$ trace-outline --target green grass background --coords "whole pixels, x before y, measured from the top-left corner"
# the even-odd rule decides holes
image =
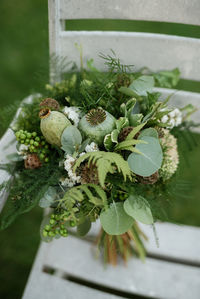
[[[40,89],[41,85],[41,77],[43,82],[48,79],[48,28],[47,1],[35,0],[17,1],[0,0],[0,7],[1,14],[0,23],[0,107],[1,111],[8,109],[16,100],[20,100],[31,93]],[[21,297],[35,255],[39,244],[39,228],[42,215],[41,209],[37,208],[30,213],[22,216],[11,227],[4,231],[0,232],[0,297],[5,299],[9,298],[16,299]],[[192,183],[192,191],[185,196],[185,198],[177,199],[170,209],[170,213],[174,220],[181,223],[200,226],[200,219],[199,214],[200,206],[199,191],[198,187],[200,174],[199,164],[200,160],[199,153],[199,146],[197,146],[194,151],[187,151],[187,163],[183,161],[181,170],[182,178]],[[200,37],[199,28],[192,26],[187,26],[171,24],[150,22],[100,21],[96,22],[94,21],[90,22],[86,21],[71,21],[66,24],[66,29],[73,30],[88,29],[92,29],[140,31],[176,34],[194,37]],[[189,90],[200,91],[200,87],[198,83],[181,81],[178,87]],[[0,137],[5,129],[0,119]],[[196,142],[200,143],[200,137],[196,135]],[[180,146],[185,146],[182,142]]]

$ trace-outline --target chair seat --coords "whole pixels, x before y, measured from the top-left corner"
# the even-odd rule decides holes
[[[118,295],[127,298],[132,298],[136,295],[145,296],[152,298],[166,298],[199,299],[200,283],[200,259],[199,255],[200,247],[200,229],[195,227],[182,226],[160,223],[156,225],[160,242],[160,248],[157,248],[152,234],[152,228],[148,226],[141,227],[149,237],[147,245],[148,253],[145,264],[136,258],[131,258],[126,266],[121,260],[116,268],[110,265],[105,268],[101,259],[96,259],[94,243],[71,236],[67,238],[62,238],[49,243],[42,242],[37,254],[24,294],[23,299],[42,298],[52,299],[56,297],[61,298],[79,298],[83,299],[90,298],[119,298]],[[98,230],[98,224],[96,224],[89,235],[94,235]]]

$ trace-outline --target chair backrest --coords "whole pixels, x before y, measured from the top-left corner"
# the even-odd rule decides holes
[[[55,54],[56,56],[65,57],[73,61],[78,65],[80,64],[78,51],[75,47],[75,42],[83,46],[84,61],[90,58],[94,58],[95,64],[102,71],[105,67],[102,61],[99,57],[99,52],[108,53],[112,48],[118,57],[126,64],[134,64],[136,70],[144,66],[146,66],[153,70],[170,69],[178,66],[181,70],[182,78],[200,81],[200,39],[160,34],[130,32],[106,31],[65,31],[65,22],[70,19],[113,19],[136,20],[145,20],[200,25],[200,0],[178,0],[174,1],[170,0],[150,0],[152,1],[143,0],[49,0],[49,24],[50,46],[50,55]]]

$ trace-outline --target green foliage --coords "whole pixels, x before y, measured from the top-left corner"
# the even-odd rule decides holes
[[[76,151],[78,151],[79,147],[80,146],[82,141],[82,137],[80,131],[74,126],[67,126],[69,127],[65,128],[62,134],[61,138],[61,142],[62,148],[65,152],[66,153],[71,155]]]
[[[152,90],[154,86],[154,79],[152,76],[148,76],[144,75],[136,79],[131,83],[129,87],[120,87],[119,91],[125,94],[126,95],[134,97],[147,96],[147,93],[152,92]]]
[[[108,54],[109,55],[102,54],[101,52],[99,56],[103,59],[105,64],[109,69],[110,72],[126,73],[131,71],[133,65],[128,65],[122,64],[122,63],[119,58],[117,58],[115,53],[112,49],[111,51],[112,55]]]
[[[58,157],[57,159],[54,154],[51,158],[51,161],[40,168],[32,170],[25,169],[21,161],[17,163],[14,181],[10,189],[9,196],[0,218],[0,228],[4,229],[10,225],[16,218],[18,216],[29,211],[38,204],[38,203],[50,186],[57,185],[59,181],[61,174],[61,170],[57,167],[58,163]]]
[[[133,218],[128,215],[125,211],[123,205],[123,203],[117,203],[113,202],[109,207],[108,209],[100,213],[100,221],[103,228],[108,234],[113,235],[118,235],[122,234],[126,232],[130,229],[133,224]]]
[[[158,134],[157,130],[156,130],[153,128],[148,128],[143,130],[142,130],[139,136],[139,140],[140,139],[144,136],[155,137],[153,138],[158,138]]]
[[[107,205],[107,197],[105,192],[100,186],[93,184],[84,184],[68,189],[67,191],[64,195],[62,199],[59,200],[59,206],[62,207],[66,208],[67,210],[71,210],[74,206],[76,202],[82,202],[86,197],[88,201],[93,204],[97,206],[106,207]]]
[[[74,172],[79,167],[81,163],[88,159],[88,161],[89,165],[91,163],[96,165],[97,166],[99,182],[102,187],[104,186],[106,177],[108,173],[109,173],[113,174],[116,170],[123,175],[125,182],[127,178],[131,179],[131,172],[129,167],[127,161],[124,160],[122,156],[116,153],[107,152],[101,151],[97,151],[95,152],[90,152],[85,154],[78,158],[74,166]]]
[[[124,207],[125,211],[128,215],[132,217],[137,221],[141,222],[145,224],[153,224],[154,222],[150,207],[149,203],[148,202],[144,197],[135,195],[130,195],[126,200],[124,203]]]
[[[40,207],[43,208],[47,208],[51,206],[53,204],[57,197],[57,192],[56,188],[55,188],[51,186],[50,186],[44,194],[44,196],[40,199],[39,204]]]
[[[157,138],[146,136],[144,136],[140,139],[148,142],[145,144],[138,144],[137,143],[136,148],[140,153],[140,154],[136,153],[132,153],[128,158],[128,163],[131,170],[138,175],[146,177],[151,175],[154,173],[161,167],[162,163],[163,155],[161,147],[159,142]]]
[[[40,110],[39,104],[41,100],[41,97],[39,97],[35,96],[32,101],[31,103],[23,103],[21,108],[21,112],[12,126],[15,131],[20,130],[26,130],[29,132],[36,132],[41,135],[40,126],[39,110]]]
[[[90,222],[89,218],[85,218],[84,221],[77,226],[77,234],[82,237],[86,235],[89,231],[91,227],[91,220]]]
[[[165,88],[171,88],[175,87],[178,83],[180,79],[180,72],[178,68],[176,68],[170,71],[163,71],[156,73],[153,74],[156,84],[156,86],[159,86]]]

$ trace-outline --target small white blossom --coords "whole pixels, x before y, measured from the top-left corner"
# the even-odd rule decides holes
[[[81,116],[81,112],[79,108],[77,107],[69,107],[65,106],[63,109],[63,113],[71,120],[72,120],[75,126],[78,126],[78,124],[80,120]]]
[[[181,124],[182,120],[182,115],[181,111],[177,108],[176,108],[170,112],[166,115],[165,115],[161,118],[161,122],[165,123],[167,124],[167,128],[173,129],[172,128],[177,126]],[[164,109],[161,110],[164,111]]]
[[[69,187],[71,187],[75,185],[76,184],[81,182],[81,177],[76,175],[77,174],[73,172],[73,166],[75,162],[75,160],[72,156],[68,155],[67,154],[66,159],[64,162],[64,167],[68,174],[68,177],[70,178],[66,178],[64,181],[64,185],[63,186],[65,185]]]
[[[29,149],[29,145],[21,144],[20,144],[18,152],[17,150],[18,155],[22,155],[24,159],[26,159],[28,150]]]
[[[74,164],[75,160],[72,156],[68,155],[67,154],[66,159],[64,162],[64,167],[67,172],[68,170],[69,172],[70,168],[71,170]]]
[[[86,152],[91,152],[98,151],[99,150],[98,146],[95,142],[91,142],[93,143],[87,145],[85,149]]]
[[[86,154],[86,152],[83,152],[79,154],[80,157]]]
[[[70,180],[69,178],[60,178],[61,185],[64,187],[73,187],[74,185],[75,184],[71,181]]]

